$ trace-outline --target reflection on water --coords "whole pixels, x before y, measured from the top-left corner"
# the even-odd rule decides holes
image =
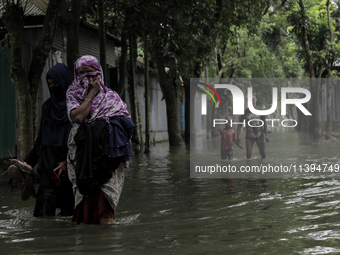
[[[60,217],[53,219],[41,219],[33,218],[34,200],[30,198],[27,202],[20,201],[19,190],[10,188],[5,179],[0,183],[0,254],[77,254],[81,253],[94,254],[221,254],[233,254],[336,254],[340,252],[338,243],[340,238],[340,181],[334,178],[248,179],[189,179],[189,151],[184,147],[169,149],[167,142],[153,146],[150,156],[142,154],[135,156],[126,174],[126,182],[116,216],[116,224],[109,226],[78,226],[70,222],[71,217]],[[314,161],[326,161],[339,162],[338,145],[327,145],[313,146],[307,135],[303,136],[293,132],[275,134],[274,130],[267,148],[268,161],[290,160],[298,162],[307,160]],[[236,160],[244,161],[245,151],[238,150]],[[212,144],[201,138],[202,148],[207,148]],[[300,152],[288,157],[286,153],[292,148]],[[258,153],[255,148],[254,155],[257,161]]]

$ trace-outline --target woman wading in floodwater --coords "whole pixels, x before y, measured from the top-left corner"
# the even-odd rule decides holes
[[[37,164],[37,171],[39,175],[39,188],[36,197],[36,202],[33,217],[42,217],[55,216],[56,212],[56,208],[61,208],[60,215],[65,216],[69,216],[73,214],[74,204],[74,197],[72,193],[72,184],[68,179],[66,158],[68,151],[67,142],[70,131],[72,127],[67,115],[66,98],[66,92],[73,80],[73,76],[64,63],[58,63],[47,72],[46,77],[51,97],[44,102],[42,109],[42,116],[38,136],[31,151],[25,159],[25,163],[13,158],[9,171],[11,178],[23,185],[21,196],[22,200],[27,200],[31,195],[33,191],[34,195],[32,168]]]
[[[110,224],[114,223],[114,211],[117,206],[124,183],[124,167],[128,167],[128,161],[132,155],[130,140],[134,127],[127,110],[126,105],[116,93],[104,85],[102,69],[97,58],[87,55],[79,58],[75,63],[74,69],[76,78],[70,87],[67,93],[67,105],[69,117],[74,124],[69,136],[69,152],[68,157],[69,177],[73,184],[76,206],[72,221],[79,223],[92,224]]]

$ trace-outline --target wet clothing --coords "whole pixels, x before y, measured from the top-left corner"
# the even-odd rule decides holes
[[[126,169],[128,166],[128,162],[133,155],[133,154],[130,142],[135,126],[135,125],[128,116],[115,116],[111,118],[108,124],[109,129],[108,146],[109,151],[108,152],[111,158],[121,157]]]
[[[73,79],[72,75],[68,69],[64,64],[57,64],[47,72],[46,79],[53,79],[59,84],[58,89],[62,92],[57,95],[51,93],[51,97],[44,102],[42,109],[42,115],[38,135],[33,148],[27,156],[25,162],[33,167],[37,165],[37,171],[39,175],[39,185],[34,212],[34,217],[42,217],[55,216],[56,212],[56,208],[61,208],[60,215],[72,215],[74,207],[74,197],[72,193],[72,185],[68,178],[67,173],[63,172],[60,176],[60,184],[58,185],[52,177],[54,168],[58,167],[58,163],[65,160],[68,152],[67,141],[70,130],[72,126],[67,118],[66,97],[66,92]]]
[[[117,207],[124,182],[124,170],[121,163],[124,161],[125,167],[128,167],[128,161],[132,155],[132,150],[130,155],[131,146],[129,140],[131,136],[126,128],[120,129],[121,124],[109,122],[113,120],[120,122],[116,117],[126,118],[130,119],[126,104],[121,99],[117,93],[108,88],[104,85],[103,72],[99,62],[95,57],[87,55],[78,59],[75,63],[74,68],[76,77],[69,89],[67,93],[67,107],[69,119],[72,121],[71,116],[71,111],[79,107],[84,101],[88,92],[90,76],[94,81],[98,75],[101,89],[93,100],[91,109],[87,117],[82,124],[74,124],[71,130],[68,142],[69,148],[67,161],[69,178],[73,184],[73,190],[75,197],[75,204],[76,210],[74,216],[74,220],[88,224],[99,224],[102,210],[100,203],[94,203],[90,201],[96,201],[96,194],[103,194],[102,197],[111,208],[113,213]],[[91,173],[95,175],[100,172],[103,180],[97,182],[101,185],[96,189],[92,189],[89,195],[79,184],[79,178]],[[92,67],[97,70],[76,75],[79,68],[84,65]],[[87,164],[86,155],[90,155],[98,163]],[[106,133],[106,129],[114,132],[108,137],[103,137]],[[109,157],[108,146],[113,154],[112,158]],[[81,148],[82,143],[88,147],[85,150]],[[123,160],[123,155],[116,152],[122,152],[127,153]],[[120,141],[122,133],[125,138]],[[125,148],[117,148],[124,144]]]
[[[231,147],[227,149],[221,149],[221,159],[229,159],[234,155],[234,151],[233,147]]]
[[[261,143],[265,144],[266,142],[264,135],[262,135],[257,138],[246,138],[252,141],[257,143]]]
[[[266,116],[261,115],[257,115],[251,112],[250,113],[249,107],[247,110],[246,108],[244,115],[240,116],[240,120],[238,121],[242,122],[245,120],[246,135],[246,139],[253,139],[256,141],[261,141],[261,142],[265,141],[264,136],[264,124],[266,120]],[[249,124],[248,123],[249,120],[251,120]]]
[[[51,177],[49,173],[43,172],[45,173],[40,174],[39,188],[37,194],[36,203],[34,211],[34,217],[40,217],[55,216],[56,212],[56,208],[61,208],[59,215],[62,216],[70,216],[73,214],[74,206],[74,198],[72,190],[72,185],[68,178],[67,173],[62,173],[60,176],[60,185],[57,185],[55,181]]]
[[[84,195],[93,195],[100,186],[109,181],[112,176],[112,172],[115,171],[122,162],[122,157],[118,155],[116,157],[110,158],[108,146],[109,128],[105,120],[100,120],[92,124],[82,124],[74,138],[77,147],[75,159],[75,165],[77,186],[80,192]]]
[[[42,132],[45,115],[43,110],[41,124],[39,130],[38,136],[35,142],[34,147],[25,159],[25,162],[33,167],[37,164],[37,171],[39,175],[39,185],[33,217],[42,217],[55,216],[57,208],[61,208],[60,215],[73,215],[74,199],[72,191],[72,185],[68,178],[67,173],[63,172],[60,177],[61,181],[58,187],[52,177],[53,171],[58,165],[58,163],[64,161],[66,158],[68,150],[67,147],[42,145]],[[44,110],[45,103],[43,107]]]
[[[222,129],[220,129],[217,133],[217,135],[221,135],[221,159],[228,159],[232,157],[234,153],[233,147],[232,147],[234,143],[235,130],[231,128],[228,129],[224,128]]]
[[[72,220],[72,222],[82,223],[89,224],[100,224],[100,218],[109,218],[114,220],[114,211],[105,196],[102,190],[97,190],[94,196],[89,196],[84,199],[81,204],[76,207]]]
[[[220,129],[217,133],[217,135],[221,135],[221,150],[225,150],[231,148],[233,146],[234,140],[235,130],[231,128],[227,129],[223,128],[225,129]]]
[[[100,190],[102,190],[111,207],[113,210],[117,207],[122,190],[124,183],[124,177],[125,177],[123,165],[121,163],[120,166],[112,172],[111,178],[106,182],[100,186]],[[76,143],[74,139],[78,129],[74,127],[70,132],[69,141],[69,146],[70,148],[68,154],[68,170],[69,178],[73,185],[73,190],[75,198],[75,208],[82,202],[85,197],[80,191],[77,185],[76,164],[76,159],[77,147]],[[96,210],[95,208],[92,210]]]

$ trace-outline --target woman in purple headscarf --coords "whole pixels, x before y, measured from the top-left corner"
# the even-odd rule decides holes
[[[69,181],[66,169],[67,165],[66,159],[68,150],[67,144],[69,133],[72,127],[67,115],[66,98],[66,92],[73,80],[73,76],[65,64],[59,63],[51,68],[47,73],[46,78],[51,97],[44,102],[42,109],[42,116],[38,136],[31,151],[26,157],[24,162],[17,160],[12,160],[11,171],[9,171],[16,180],[21,180],[25,177],[23,189],[21,195],[22,200],[27,200],[34,191],[33,186],[33,180],[32,167],[37,166],[37,171],[39,175],[39,188],[36,197],[36,202],[34,212],[34,217],[44,217],[55,216],[56,212],[56,208],[61,208],[60,215],[65,216],[69,216],[73,214],[74,204],[74,197],[72,193],[72,183]]]
[[[130,141],[131,135],[134,125],[130,120],[130,116],[126,108],[126,104],[122,101],[118,94],[105,86],[103,80],[103,73],[99,61],[93,56],[86,55],[79,58],[74,65],[74,71],[75,79],[67,93],[67,101],[68,115],[70,119],[74,124],[69,137],[68,169],[69,173],[69,177],[73,184],[73,189],[75,196],[75,210],[72,221],[79,223],[92,224],[110,224],[114,223],[114,212],[117,206],[124,182],[124,170],[122,166],[128,167],[128,161],[132,155]]]

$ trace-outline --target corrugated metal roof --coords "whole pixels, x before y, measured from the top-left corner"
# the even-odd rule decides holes
[[[44,15],[46,12],[49,1],[50,0],[30,0],[30,2],[31,2],[39,9],[43,12]]]
[[[21,1],[21,5],[24,9],[25,7],[25,16],[44,16],[47,8],[48,0],[23,0]],[[2,15],[5,11],[5,2],[1,1],[0,4],[0,17],[1,19]]]

